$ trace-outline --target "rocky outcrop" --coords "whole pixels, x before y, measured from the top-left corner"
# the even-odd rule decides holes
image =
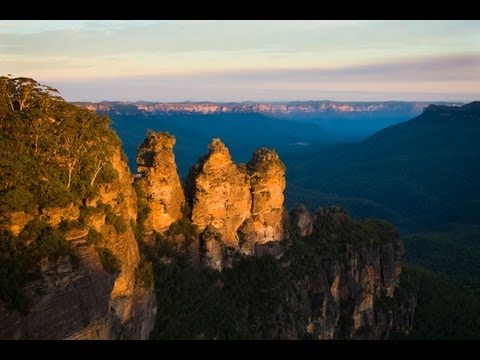
[[[297,311],[304,314],[304,319],[308,319],[307,333],[315,339],[357,338],[362,339],[387,339],[394,333],[408,333],[413,327],[413,316],[416,303],[415,294],[411,293],[399,300],[397,293],[401,272],[401,257],[404,251],[403,246],[396,231],[391,233],[389,228],[377,230],[387,234],[383,241],[363,243],[355,239],[355,232],[351,230],[352,240],[346,243],[339,236],[342,227],[353,228],[351,219],[337,208],[319,210],[316,216],[317,226],[327,226],[332,237],[328,240],[314,232],[308,237],[309,241],[336,241],[336,253],[326,256],[322,264],[323,274],[310,274],[301,281],[297,291],[304,293],[307,306],[300,306]],[[300,233],[304,230],[303,222],[297,220],[305,216],[304,208],[298,208],[292,212],[303,216],[292,216]]]
[[[48,223],[55,226],[60,224],[63,221],[73,221],[78,219],[80,215],[80,209],[72,203],[67,206],[68,207],[62,208],[46,208],[42,209],[42,214],[46,219]]]
[[[191,168],[186,181],[186,190],[192,211],[192,221],[197,227],[201,234],[209,227],[208,233],[216,232],[216,242],[221,241],[226,246],[239,251],[245,255],[253,255],[257,246],[272,241],[283,240],[282,222],[284,211],[283,205],[285,184],[285,167],[275,151],[263,148],[256,151],[253,155],[253,159],[246,165],[238,165],[234,164],[227,148],[219,139],[213,139],[209,146],[210,152],[200,159],[199,163]],[[209,254],[209,246],[204,246],[205,258],[215,259],[213,268],[222,269],[219,253]],[[210,240],[205,244],[214,244]]]
[[[416,301],[414,293],[398,297],[403,249],[397,233],[385,225],[353,220],[340,208],[319,209],[314,216],[303,206],[299,206],[289,216],[284,212],[285,167],[274,150],[262,149],[256,150],[251,161],[245,165],[238,165],[233,162],[225,145],[218,139],[213,139],[209,146],[210,150],[189,173],[186,183],[187,200],[191,207],[191,221],[196,227],[198,239],[192,246],[199,250],[193,254],[199,264],[218,271],[235,266],[243,256],[272,256],[284,270],[286,286],[277,288],[279,293],[275,304],[267,314],[262,314],[262,325],[250,328],[252,338],[273,339],[297,339],[301,338],[326,339],[386,339],[397,333],[408,333],[412,328]],[[26,285],[26,293],[33,303],[27,315],[22,315],[0,303],[1,339],[146,339],[153,328],[156,316],[156,301],[153,287],[141,287],[136,278],[141,259],[133,228],[137,217],[137,195],[132,185],[133,179],[118,147],[109,161],[118,176],[112,181],[100,184],[97,194],[92,198],[85,199],[82,207],[72,204],[64,208],[44,209],[32,215],[12,214],[8,226],[18,234],[33,217],[39,216],[56,228],[64,222],[78,222],[78,227],[66,230],[63,236],[71,243],[76,261],[65,255],[56,261],[43,260],[39,267],[37,278]],[[155,231],[164,232],[176,220],[181,218],[185,197],[176,169],[173,150],[175,139],[166,133],[150,133],[139,149],[138,160],[140,177],[137,181],[147,195],[151,211],[145,222],[147,233]],[[118,272],[107,272],[98,248],[108,249],[119,262]],[[92,242],[94,236],[101,239]]]
[[[250,178],[252,202],[252,206],[251,217],[253,222],[255,237],[255,243],[262,244],[271,241],[283,239],[282,222],[284,207],[283,205],[284,199],[283,193],[286,185],[285,178],[285,167],[274,150],[262,148],[253,153],[253,159],[247,164],[247,168]]]
[[[90,339],[106,339],[111,337],[108,322],[110,295],[114,285],[115,277],[103,270],[99,257],[95,250],[91,247],[83,245],[76,248],[75,253],[78,259],[77,267],[75,269],[69,259],[65,257],[54,263],[45,260],[41,267],[38,279],[27,284],[26,294],[33,299],[32,306],[27,315],[22,315],[15,311],[8,310],[5,306],[0,305],[0,317],[1,321],[0,334],[0,339],[63,339],[85,331],[94,323],[98,324],[95,332],[91,334]]]
[[[203,233],[209,225],[217,233],[217,237],[227,246],[238,250],[247,255],[254,254],[256,245],[283,239],[282,221],[284,210],[283,204],[284,198],[283,192],[285,188],[285,167],[274,150],[261,148],[253,154],[253,158],[246,166],[234,164],[226,147],[219,139],[213,139],[209,146],[210,150],[209,154],[201,158],[199,164],[192,167],[186,181],[187,193],[192,211],[191,220],[198,228],[199,233]],[[210,255],[217,259],[219,254]],[[208,247],[202,248],[208,252]],[[216,264],[215,268],[222,267]]]
[[[412,330],[416,303],[416,295],[407,289],[399,289],[403,247],[398,234],[387,225],[373,225],[367,222],[353,220],[337,208],[320,209],[313,218],[314,224],[312,234],[299,237],[299,229],[285,236],[290,236],[290,242],[270,242],[259,246],[263,251],[256,250],[256,257],[261,254],[274,256],[282,270],[274,285],[277,297],[267,305],[270,310],[251,320],[248,338],[255,339],[282,339],[286,340],[305,339],[325,340],[330,339],[389,339],[398,334],[407,334]],[[275,251],[282,247],[284,252],[282,257],[275,256]],[[252,309],[245,305],[244,312],[248,313]],[[250,275],[255,278],[261,276],[255,272]],[[255,266],[253,271],[266,268]],[[264,276],[267,282],[272,281],[270,277]],[[252,301],[253,296],[244,301]],[[368,232],[366,238],[361,236]],[[251,291],[246,284],[244,288]]]
[[[114,181],[100,185],[97,196],[87,200],[84,216],[84,225],[76,229],[67,231],[64,236],[71,244],[75,260],[73,263],[69,256],[63,256],[57,261],[50,261],[45,258],[39,266],[35,278],[26,285],[25,293],[31,300],[31,306],[27,314],[23,315],[0,304],[0,339],[147,339],[155,321],[156,311],[156,302],[153,287],[147,289],[136,285],[135,276],[140,263],[139,249],[131,224],[136,221],[137,211],[136,195],[132,185],[132,177],[126,163],[121,156],[121,151],[118,147],[110,161],[118,175]],[[58,226],[62,220],[72,220],[81,216],[78,207],[71,205],[63,209],[49,209],[36,215],[47,220],[52,226]],[[109,250],[118,261],[120,266],[118,273],[109,273],[104,268],[97,248],[89,240],[89,235],[95,231],[101,235],[101,247]]]
[[[314,218],[303,204],[299,204],[291,213],[291,219],[293,223],[297,228],[300,236],[308,236],[312,234],[313,228],[313,224]]]
[[[238,236],[237,231],[242,224],[250,215],[252,201],[250,191],[250,184],[248,175],[245,167],[234,164],[226,147],[219,139],[213,139],[209,146],[210,150],[209,154],[203,157],[198,164],[191,169],[186,182],[192,210],[191,220],[198,228],[198,232],[203,232],[209,224],[214,227],[226,245],[234,247],[238,247]]]
[[[208,224],[204,231],[201,235],[200,240],[200,252],[203,259],[203,265],[218,271],[222,271],[225,251],[225,245],[222,240],[220,233],[218,233],[214,227]]]
[[[185,198],[178,174],[173,151],[173,147],[175,144],[175,137],[165,132],[149,132],[143,144],[139,146],[137,159],[139,176],[138,183],[145,192],[149,201],[150,211],[145,222],[145,228],[148,235],[154,231],[163,232],[168,229],[171,224],[182,217],[182,209],[185,202]]]

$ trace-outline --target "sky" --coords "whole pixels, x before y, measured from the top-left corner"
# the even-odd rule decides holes
[[[71,101],[97,101],[108,100],[131,101],[277,101],[300,100],[374,101],[393,100],[430,101],[465,101],[480,100],[480,21],[356,21],[350,20],[284,21],[239,21],[109,20],[63,21],[1,20],[0,25],[0,75],[26,76],[57,88],[65,99]]]

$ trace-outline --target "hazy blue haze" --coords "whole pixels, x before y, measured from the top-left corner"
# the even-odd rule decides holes
[[[274,148],[286,162],[287,170],[289,155],[301,154],[308,147],[319,146],[341,142],[357,141],[387,126],[409,118],[410,114],[395,113],[381,114],[354,114],[330,115],[309,118],[300,116],[294,119],[278,119],[259,114],[243,114],[194,115],[168,114],[158,114],[151,116],[109,114],[113,121],[113,125],[123,142],[125,151],[129,159],[129,164],[133,172],[136,172],[136,148],[143,140],[148,129],[159,131],[167,131],[175,136],[177,141],[174,151],[176,156],[178,169],[182,179],[186,176],[189,168],[197,162],[198,157],[208,152],[208,144],[212,138],[218,137],[227,145],[235,162],[246,162],[250,160],[253,152],[260,147]]]

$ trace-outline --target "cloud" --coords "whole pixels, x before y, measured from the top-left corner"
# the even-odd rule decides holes
[[[226,72],[215,76],[238,82],[250,81],[254,78],[256,81],[277,82],[330,82],[375,81],[379,82],[404,81],[410,80],[415,81],[445,81],[449,80],[460,81],[480,81],[480,53],[470,54],[426,57],[401,61],[395,61],[330,69],[320,68],[294,69],[269,69]]]
[[[452,21],[199,21],[170,21],[86,20],[82,21],[0,21],[0,69],[5,73],[36,78],[46,83],[57,83],[70,89],[74,84],[88,90],[85,96],[131,99],[159,98],[186,99],[204,97],[214,100],[222,98],[267,97],[278,98],[307,96],[315,98],[315,94],[375,93],[406,94],[410,92],[432,94],[432,90],[441,95],[464,96],[478,93],[480,85],[480,22]],[[67,94],[80,94],[69,89]]]
[[[455,56],[430,57],[400,62],[390,62],[333,69],[297,69],[257,70],[205,72],[179,75],[144,76],[74,80],[67,82],[53,82],[57,87],[66,91],[67,98],[71,100],[132,100],[177,101],[193,100],[232,101],[254,100],[275,101],[316,99],[345,100],[456,100],[472,100],[480,98],[480,57],[475,53]]]

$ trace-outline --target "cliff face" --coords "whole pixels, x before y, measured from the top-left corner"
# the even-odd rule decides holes
[[[172,147],[175,145],[175,138],[167,133],[156,133],[150,132],[144,142],[139,146],[137,159],[138,167],[138,172],[142,175],[138,182],[145,192],[149,201],[150,211],[145,222],[145,228],[148,235],[154,231],[163,232],[168,229],[171,224],[182,217],[182,208],[185,202],[185,198],[178,174]]]
[[[306,227],[298,226],[298,211],[292,214],[290,221],[293,227],[285,234],[287,241],[278,245],[284,247],[284,254],[278,261],[282,270],[277,281],[284,285],[273,285],[268,282],[256,286],[274,287],[278,293],[275,303],[270,303],[271,312],[262,314],[261,320],[253,319],[248,338],[257,339],[287,339],[291,340],[305,338],[322,340],[327,339],[388,339],[397,334],[407,334],[412,330],[416,303],[416,294],[399,288],[403,247],[397,233],[388,225],[353,220],[337,209],[322,209],[313,217],[305,208],[300,218],[311,217],[315,225],[310,235],[301,235]],[[259,274],[251,274],[252,278],[256,278]]]
[[[296,209],[291,213],[299,235],[305,237],[307,242],[337,242],[332,247],[336,250],[331,253],[331,245],[325,249],[332,254],[323,258],[321,267],[323,271],[316,275],[312,272],[300,282],[299,291],[307,294],[307,306],[299,306],[298,311],[308,318],[307,333],[314,338],[321,339],[351,338],[366,339],[387,339],[394,333],[407,333],[412,330],[416,298],[413,292],[401,298],[398,294],[401,271],[401,258],[404,250],[398,235],[390,226],[378,223],[359,222],[351,219],[344,213],[336,209],[322,209],[313,217],[304,209]],[[310,235],[305,234],[305,221],[300,221],[310,217],[314,218],[315,226]],[[346,241],[341,234],[342,229],[349,228],[351,240]]]
[[[34,217],[44,219],[53,226],[58,227],[62,220],[78,221],[78,225],[73,229],[66,231],[65,238],[70,242],[76,262],[72,262],[67,255],[56,261],[43,260],[33,281],[27,283],[25,291],[32,304],[27,314],[23,315],[6,307],[0,302],[0,339],[147,339],[155,321],[156,309],[155,295],[152,287],[146,288],[136,285],[135,277],[140,261],[138,246],[130,223],[135,221],[137,216],[136,195],[132,185],[132,177],[125,161],[121,159],[120,149],[118,147],[110,161],[112,167],[119,173],[115,181],[101,185],[96,197],[87,200],[84,208],[80,211],[78,206],[72,204],[64,208],[50,209],[39,213]],[[119,262],[118,272],[112,273],[105,270],[101,257],[100,244],[102,249],[108,249]],[[19,232],[25,225],[23,219],[14,225]],[[101,238],[95,246],[91,243],[95,233]]]

